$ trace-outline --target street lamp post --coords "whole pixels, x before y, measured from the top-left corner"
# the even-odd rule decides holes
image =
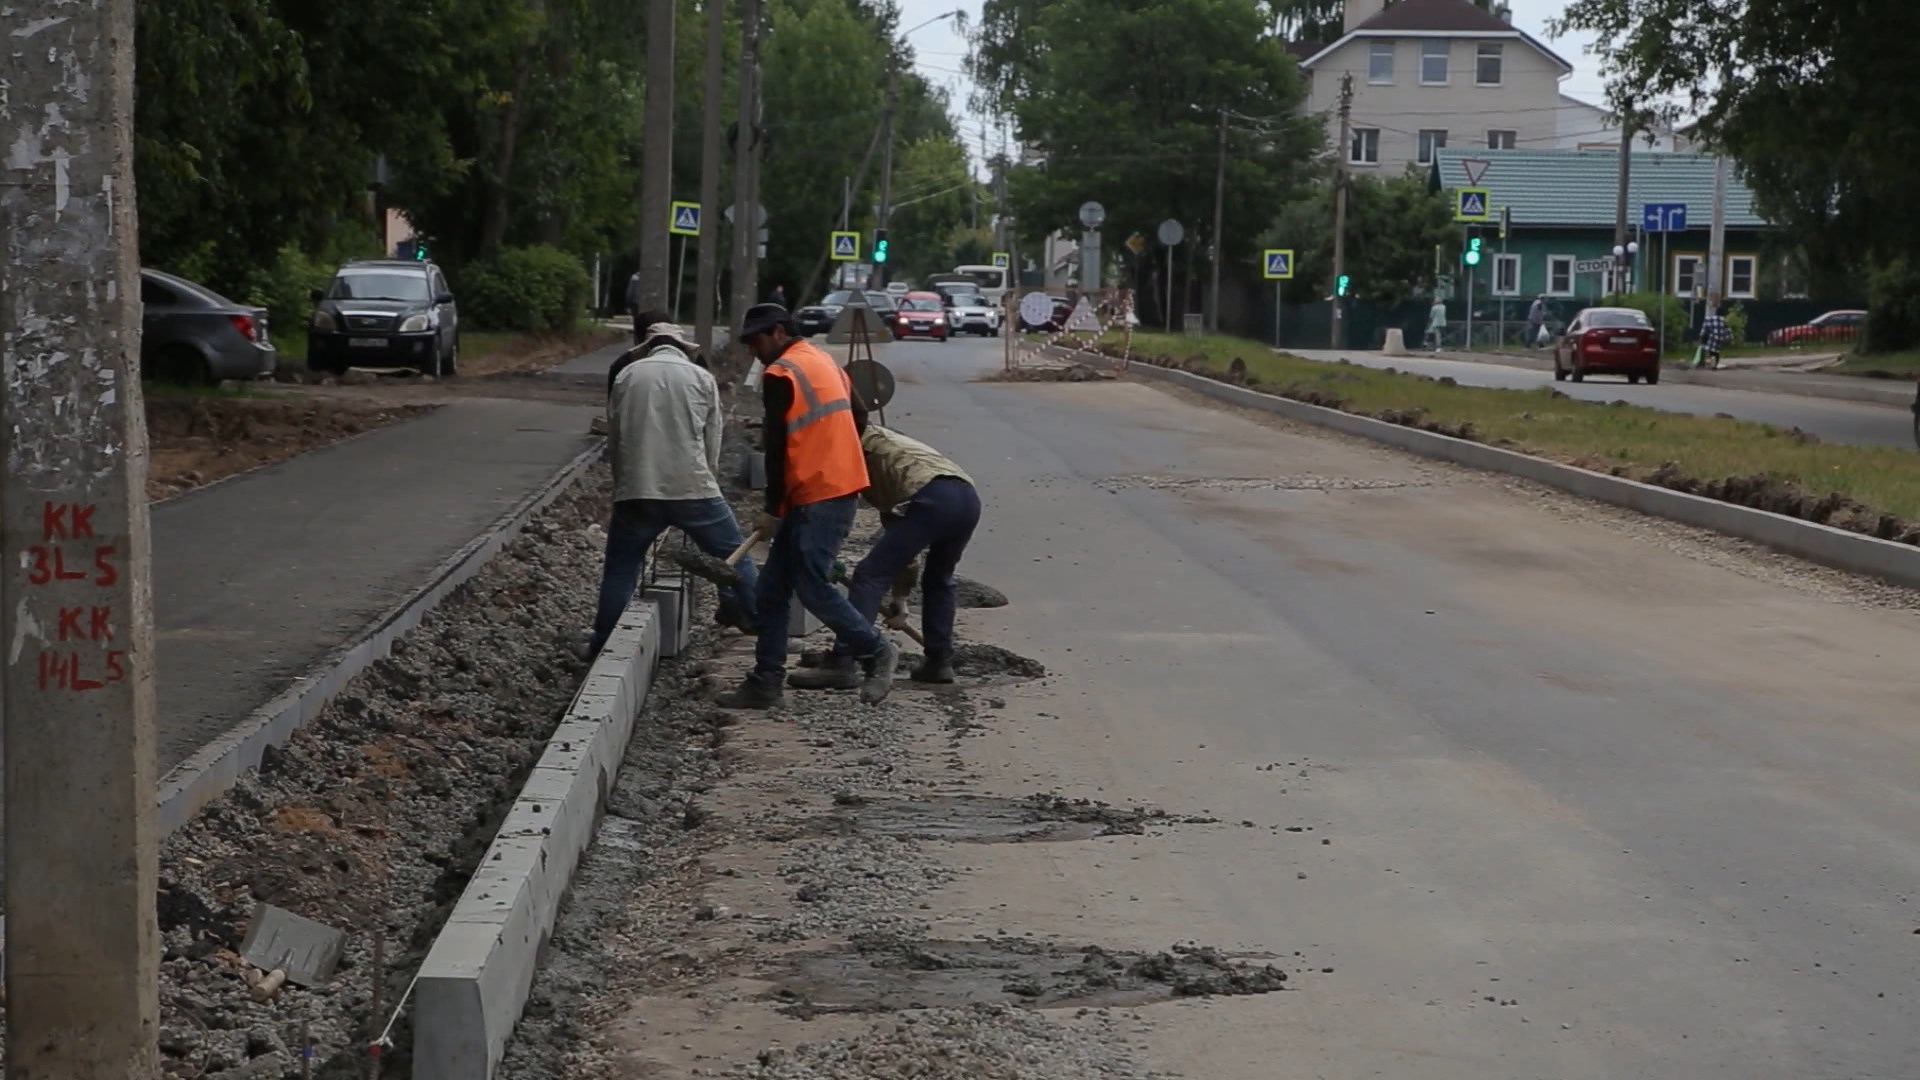
[[[957,9],[929,18],[900,33],[897,39],[889,49],[885,104],[883,116],[883,159],[880,200],[875,228],[876,238],[884,234],[889,225],[892,211],[892,186],[894,157],[895,121],[897,108],[898,54],[905,45],[907,37],[921,29],[938,22],[964,16],[964,10]],[[878,287],[884,287],[890,277],[891,263],[881,263],[876,267],[874,275]]]

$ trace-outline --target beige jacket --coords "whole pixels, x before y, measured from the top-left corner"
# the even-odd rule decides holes
[[[885,514],[902,514],[910,500],[931,481],[943,477],[953,477],[972,483],[972,478],[950,459],[923,443],[871,422],[861,438],[871,485],[862,494],[867,502]]]

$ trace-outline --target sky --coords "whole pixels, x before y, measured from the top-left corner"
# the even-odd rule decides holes
[[[955,30],[954,20],[944,20],[915,31],[909,38],[917,57],[916,66],[926,80],[949,89],[963,135],[976,162],[985,158],[987,145],[997,150],[999,133],[966,107],[973,86],[963,71],[969,42]],[[1574,73],[1560,85],[1563,93],[1596,104],[1604,104],[1605,85],[1597,58],[1586,54],[1592,40],[1590,35],[1572,34],[1557,40],[1547,37],[1547,20],[1562,13],[1565,0],[1509,0],[1516,26],[1540,40],[1574,66]],[[958,8],[976,22],[982,0],[900,0],[903,29]]]

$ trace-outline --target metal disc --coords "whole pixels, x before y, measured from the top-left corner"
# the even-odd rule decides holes
[[[1079,219],[1082,225],[1090,229],[1097,229],[1102,225],[1105,219],[1105,209],[1098,201],[1088,201],[1081,206],[1079,212]]]
[[[895,391],[895,379],[891,371],[878,361],[870,360],[859,360],[848,365],[846,369],[854,390],[869,410],[884,408],[893,398]]]
[[[1184,238],[1184,227],[1177,219],[1168,219],[1160,224],[1158,231],[1158,237],[1163,245],[1171,247],[1180,244]]]

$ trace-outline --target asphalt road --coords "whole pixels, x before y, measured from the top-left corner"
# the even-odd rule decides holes
[[[955,455],[981,483],[988,514],[961,571],[1008,592],[1012,607],[967,615],[966,634],[1042,659],[1055,674],[1044,686],[1011,687],[989,737],[967,740],[967,768],[1010,794],[1046,787],[1123,804],[1141,801],[1219,821],[1082,844],[964,845],[965,874],[934,901],[930,922],[1153,950],[1188,941],[1283,958],[1297,992],[1151,1007],[1150,1065],[1212,1080],[1312,1077],[1811,1080],[1911,1077],[1920,1058],[1920,903],[1920,736],[1910,675],[1920,630],[1911,598],[1870,604],[1846,581],[1619,513],[1128,382],[1035,385],[975,381],[1000,365],[997,342],[885,346],[901,385],[889,422]],[[1865,422],[1874,410],[1761,400],[1756,406]],[[1488,368],[1485,377],[1523,385],[1528,373]],[[1587,393],[1644,397],[1648,388],[1593,387]]]
[[[1511,389],[1532,389],[1550,385],[1578,399],[1606,402],[1624,400],[1667,411],[1700,415],[1728,414],[1742,419],[1805,430],[1833,443],[1914,447],[1914,417],[1906,408],[1694,385],[1629,385],[1622,376],[1596,376],[1586,383],[1554,382],[1551,372],[1495,364],[1417,357],[1388,357],[1376,352],[1288,350],[1302,358],[1326,362],[1342,359],[1373,368],[1392,368],[1436,377],[1449,376],[1462,384]]]

